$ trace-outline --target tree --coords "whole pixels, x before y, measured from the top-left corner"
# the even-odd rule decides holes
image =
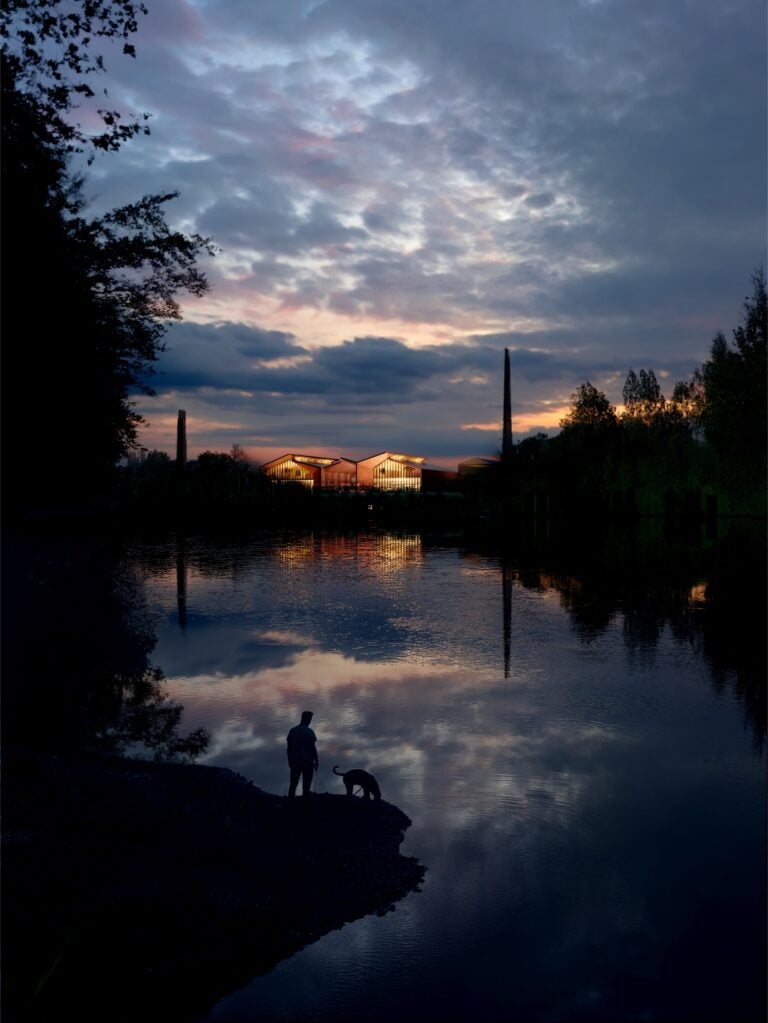
[[[571,397],[571,404],[568,414],[560,422],[561,429],[565,430],[577,427],[602,428],[614,426],[617,422],[615,410],[604,393],[593,386],[590,382],[586,380]]]
[[[0,21],[6,64],[3,77],[2,180],[4,213],[2,274],[3,306],[3,438],[4,500],[12,505],[92,505],[104,499],[116,461],[134,444],[141,418],[134,409],[135,393],[152,393],[148,382],[169,321],[180,318],[176,295],[183,290],[199,297],[208,287],[195,263],[201,253],[213,251],[207,239],[174,231],[165,222],[164,207],[176,192],[148,196],[96,218],[85,216],[81,179],[69,174],[70,151],[89,147],[114,149],[135,131],[123,132],[114,111],[107,114],[106,132],[89,138],[73,121],[72,108],[87,75],[104,69],[102,58],[91,51],[91,36],[123,39],[135,29],[135,13],[144,8],[123,0],[89,2],[81,9],[52,0],[11,0]],[[51,58],[55,43],[64,47],[63,57]]]
[[[768,374],[768,303],[764,270],[760,268],[752,274],[753,294],[745,298],[741,323],[733,330],[733,341],[730,345],[724,335],[718,331],[712,342],[709,359],[702,366],[700,377],[703,393],[700,416],[707,440],[724,459],[764,465],[766,454],[766,408],[768,401],[766,382]]]
[[[239,443],[234,443],[231,448],[230,455],[234,462],[246,466],[250,466],[250,459],[245,449],[239,444]]]
[[[57,0],[6,0],[0,11],[0,34],[4,73],[19,91],[32,97],[49,133],[50,141],[72,151],[90,149],[111,151],[139,132],[148,133],[147,114],[131,117],[126,121],[118,110],[96,107],[104,130],[89,135],[71,114],[79,105],[96,99],[94,76],[106,71],[103,56],[93,48],[93,40],[123,41],[122,54],[135,58],[135,47],[128,41],[138,29],[138,17],[147,14],[147,7],[132,0],[88,0],[84,3],[67,4]],[[104,88],[101,93],[108,99],[108,91]]]
[[[641,369],[637,375],[634,370],[630,369],[623,388],[622,393],[625,409],[624,418],[637,420],[649,424],[664,410],[666,402],[653,370]]]

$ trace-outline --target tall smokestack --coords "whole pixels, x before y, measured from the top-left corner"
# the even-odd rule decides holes
[[[511,405],[510,370],[509,349],[505,347],[504,362],[504,388],[503,411],[502,457],[502,462],[510,462],[512,455],[512,428]]]
[[[187,459],[186,422],[186,414],[185,410],[178,410],[177,433],[177,444],[176,465],[178,470],[181,471],[185,468]]]

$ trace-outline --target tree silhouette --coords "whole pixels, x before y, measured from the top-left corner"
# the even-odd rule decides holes
[[[615,425],[616,419],[615,408],[611,404],[604,392],[597,389],[587,379],[571,397],[571,405],[568,413],[560,422],[560,427],[565,430],[575,427],[584,427],[597,428]]]
[[[733,341],[729,344],[724,335],[718,331],[712,342],[709,359],[704,363],[700,374],[703,393],[703,400],[700,414],[707,440],[724,459],[764,464],[766,452],[766,422],[768,363],[768,303],[764,270],[760,268],[752,274],[753,292],[744,301],[742,321],[733,331]]]
[[[56,0],[6,0],[0,11],[0,35],[4,72],[21,92],[33,98],[51,141],[68,151],[113,150],[139,132],[148,133],[147,114],[125,118],[118,110],[101,108],[96,101],[96,77],[105,71],[103,56],[93,46],[94,40],[123,40],[122,54],[135,59],[135,47],[128,41],[138,29],[138,17],[147,14],[147,7],[132,0],[89,0],[81,4],[69,4]],[[86,132],[72,113],[84,103],[95,108],[103,129],[94,135]],[[108,89],[101,89],[102,95],[108,100]]]
[[[116,112],[102,112],[106,131],[89,139],[70,116],[76,98],[85,92],[85,76],[104,69],[101,56],[93,52],[91,36],[123,39],[133,31],[140,6],[120,0],[89,3],[80,10],[53,0],[12,0],[0,21],[6,65],[2,79],[3,297],[3,385],[4,499],[7,507],[95,506],[108,492],[114,464],[134,444],[141,419],[134,406],[136,392],[152,393],[148,383],[169,320],[180,318],[176,295],[183,290],[199,297],[208,285],[196,262],[201,253],[213,251],[207,239],[171,230],[165,220],[164,207],[176,192],[148,196],[96,218],[85,215],[81,179],[69,175],[68,163],[72,149],[115,148],[135,131],[125,131]]]
[[[641,369],[637,375],[634,370],[630,369],[624,385],[622,393],[625,409],[624,418],[633,419],[649,424],[664,410],[666,403],[653,369],[647,370]]]

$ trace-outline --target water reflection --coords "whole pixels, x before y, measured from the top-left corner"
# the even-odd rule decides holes
[[[510,675],[511,643],[512,601],[512,593],[513,575],[510,565],[503,559],[501,569],[502,576],[503,612],[503,645],[504,667],[504,678],[508,679]]]
[[[765,727],[756,697],[762,627],[735,626],[737,615],[754,624],[756,612],[741,599],[751,593],[729,555],[656,548],[637,538],[622,554],[609,544],[580,555],[556,549],[470,548],[432,538],[386,535],[261,537],[244,544],[185,540],[187,632],[179,631],[177,546],[136,546],[131,559],[144,576],[159,638],[157,653],[192,724],[212,729],[208,761],[231,767],[272,792],[286,790],[285,733],[302,709],[312,708],[319,742],[319,788],[344,792],[331,766],[362,767],[375,773],[385,798],[402,807],[414,821],[405,850],[430,866],[425,891],[406,900],[389,919],[361,921],[305,952],[216,1009],[210,1020],[320,1019],[324,1020],[459,1019],[759,1019],[762,1001],[763,855],[761,765],[743,735],[741,715],[745,710],[758,741]]]
[[[693,644],[703,653],[713,685],[720,691],[731,686],[742,699],[758,743],[765,735],[764,681],[765,673],[765,593],[761,573],[739,571],[734,565],[747,564],[744,550],[733,555],[726,546],[717,559],[672,558],[656,536],[640,544],[635,534],[617,557],[615,548],[569,569],[561,555],[537,552],[540,561],[533,567],[515,552],[481,553],[465,549],[458,552],[464,563],[472,563],[474,577],[497,571],[501,593],[501,641],[503,678],[512,677],[512,608],[514,587],[557,596],[583,643],[592,643],[619,621],[628,654],[650,666],[665,629],[681,643]],[[446,653],[464,645],[467,623],[478,623],[485,634],[489,628],[474,605],[450,634],[439,623],[422,621],[416,630],[413,611],[421,598],[415,576],[428,551],[437,558],[446,554],[439,546],[424,544],[418,533],[341,536],[318,534],[264,538],[245,552],[236,544],[212,544],[178,537],[165,548],[153,549],[151,563],[142,564],[144,573],[164,585],[166,557],[176,556],[177,620],[183,631],[187,621],[187,579],[191,564],[195,579],[248,580],[256,558],[282,566],[281,593],[269,607],[275,612],[269,625],[277,626],[283,605],[292,605],[293,625],[238,637],[221,664],[222,637],[204,636],[223,675],[257,659],[292,661],[303,645],[352,654],[356,660],[385,660],[414,655],[439,640]],[[210,616],[196,619],[196,647],[203,646],[203,632],[220,631],[223,624]],[[366,588],[361,600],[349,603],[341,595],[346,580],[354,591]],[[243,612],[265,610],[250,592],[241,605]],[[199,650],[192,657],[200,665]]]
[[[105,540],[77,535],[62,537],[13,535],[6,538],[3,566],[5,628],[3,646],[4,691],[3,730],[6,743],[57,752],[92,751],[149,755],[159,759],[196,756],[205,746],[208,737],[199,728],[185,734],[182,730],[182,707],[167,698],[163,673],[149,659],[156,640],[149,621],[139,580],[120,562],[115,547]]]
[[[187,586],[187,561],[184,537],[180,537],[177,541],[176,576],[177,586],[177,597],[178,619],[180,627],[184,632],[186,626],[186,608]]]

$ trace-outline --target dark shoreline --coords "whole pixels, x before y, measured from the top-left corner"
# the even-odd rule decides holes
[[[3,1021],[167,1019],[182,1022],[200,1018],[216,1001],[328,932],[367,914],[388,912],[407,893],[418,889],[426,868],[398,852],[410,820],[395,806],[326,794],[292,800],[265,792],[227,769],[96,756],[71,758],[18,749],[4,750],[3,863]]]

